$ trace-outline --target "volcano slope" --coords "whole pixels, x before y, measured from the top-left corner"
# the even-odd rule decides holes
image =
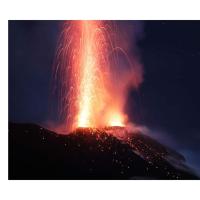
[[[19,124],[9,123],[9,179],[14,179],[25,180],[29,179],[33,180],[52,179],[103,179],[105,180],[110,179],[199,179],[186,164],[183,156],[167,147],[161,144],[155,140],[139,132],[131,133],[125,138],[121,139],[110,134],[112,132],[123,131],[118,127],[98,129],[81,128],[70,134],[66,135],[61,135],[34,124]]]

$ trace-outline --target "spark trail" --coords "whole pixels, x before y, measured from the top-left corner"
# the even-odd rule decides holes
[[[117,31],[116,23],[112,21],[95,21],[87,20],[85,21],[68,21],[63,24],[63,27],[58,44],[54,66],[53,76],[54,94],[56,94],[58,105],[58,110],[61,121],[65,125],[68,132],[80,127],[85,127],[98,128],[108,126],[125,126],[128,120],[127,116],[124,112],[124,106],[126,99],[127,89],[130,85],[137,86],[141,78],[137,74],[129,57],[125,50],[118,45],[121,42],[120,35]]]

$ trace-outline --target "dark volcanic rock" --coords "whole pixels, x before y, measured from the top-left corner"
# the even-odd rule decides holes
[[[101,130],[83,129],[79,129],[74,133],[67,135],[60,135],[36,125],[30,124],[17,124],[9,123],[9,179],[199,179],[185,164],[184,157],[176,152],[160,144],[153,139],[140,133],[134,133],[125,140],[121,140],[109,134],[105,131]]]

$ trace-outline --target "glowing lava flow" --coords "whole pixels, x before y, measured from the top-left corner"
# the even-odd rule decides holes
[[[112,23],[108,21],[71,21],[65,23],[58,43],[58,49],[56,55],[56,59],[54,71],[54,78],[55,82],[54,91],[56,91],[59,106],[58,108],[62,121],[66,126],[68,131],[72,131],[78,127],[94,127],[96,128],[108,126],[124,126],[126,122],[127,118],[123,112],[126,96],[127,81],[130,81],[131,71],[118,70],[120,56],[124,58],[127,56],[121,48],[118,48],[115,41],[116,35],[111,26]]]

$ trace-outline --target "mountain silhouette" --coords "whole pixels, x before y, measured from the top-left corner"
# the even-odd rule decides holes
[[[84,179],[88,180],[95,179],[101,179],[105,180],[112,179],[200,179],[187,165],[184,156],[169,148],[163,145],[154,139],[140,132],[129,133],[126,138],[121,139],[109,133],[123,131],[123,128],[117,127],[109,127],[101,129],[80,128],[70,134],[64,135],[59,134],[34,124],[23,124],[9,123],[9,179],[25,180],[29,179],[34,180],[47,180]]]

